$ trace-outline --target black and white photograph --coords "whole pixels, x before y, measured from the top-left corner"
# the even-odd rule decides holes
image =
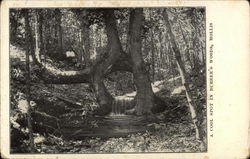
[[[10,146],[10,154],[88,154],[151,153],[202,153],[208,151],[207,136],[207,98],[206,7],[202,6],[186,7],[153,7],[87,8],[52,7],[30,8],[13,7],[9,9],[9,40],[9,57],[10,95],[9,118]]]

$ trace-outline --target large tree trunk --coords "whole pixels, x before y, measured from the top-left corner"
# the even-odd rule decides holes
[[[178,48],[176,43],[174,34],[173,34],[169,20],[168,15],[166,11],[165,10],[163,14],[165,21],[166,25],[168,29],[168,34],[174,55],[176,59],[177,64],[182,81],[182,83],[185,89],[187,101],[188,101],[188,106],[191,114],[192,120],[193,123],[195,128],[196,134],[196,138],[202,141],[203,138],[202,133],[203,135],[202,130],[201,123],[198,119],[197,110],[197,105],[195,105],[195,103],[192,97],[191,92],[189,85],[188,75],[187,75],[185,70],[185,66],[181,58],[181,56],[179,48]]]
[[[106,9],[108,10],[104,10],[104,19],[106,27],[107,35],[108,39],[108,43],[109,57],[105,60],[97,63],[95,67],[95,70],[92,77],[92,83],[94,91],[95,91],[97,100],[100,106],[100,110],[99,108],[98,113],[103,115],[107,114],[111,112],[112,108],[113,97],[109,94],[103,82],[103,80],[106,74],[110,69],[123,53],[121,44],[119,38],[115,19],[114,12],[112,9]]]
[[[130,42],[129,40],[130,46],[130,51],[132,59],[133,70],[134,80],[136,86],[137,92],[136,99],[136,103],[135,110],[137,115],[150,114],[151,112],[151,108],[153,107],[154,103],[154,95],[152,89],[150,80],[148,75],[145,69],[144,62],[142,58],[141,46],[141,28],[143,16],[143,10],[141,9],[135,9],[131,11],[130,22],[129,30],[130,32]]]

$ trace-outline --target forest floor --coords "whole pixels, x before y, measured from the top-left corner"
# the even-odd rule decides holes
[[[92,113],[98,106],[94,95],[87,84],[57,85],[51,85],[40,83],[31,84],[31,98],[37,103],[34,107],[36,113],[33,117],[34,122],[34,138],[37,153],[113,153],[136,152],[200,152],[205,150],[200,147],[200,141],[195,139],[195,133],[188,110],[187,103],[179,77],[176,77],[171,79],[159,81],[155,81],[152,87],[156,95],[167,101],[171,98],[171,103],[164,112],[145,118],[127,116],[125,117],[111,118],[110,116],[102,118],[93,117]],[[193,89],[194,98],[198,104],[205,108],[205,88],[201,88],[198,93]],[[17,111],[11,110],[11,121],[13,125],[13,130],[18,129],[22,130],[26,125],[17,124],[20,116],[16,114]],[[23,84],[16,81],[11,82],[12,95],[20,93],[24,86]],[[99,135],[91,135],[87,136],[82,135],[87,130],[99,130]],[[28,144],[27,138],[25,138],[22,146],[23,150],[21,152],[26,152],[25,148]],[[116,131],[118,135],[108,135],[104,136],[100,134],[113,134],[108,131]],[[20,148],[13,146],[12,149],[13,152],[20,152]],[[15,47],[11,47],[12,52],[22,52]],[[135,95],[135,91],[125,95],[130,97]],[[206,119],[204,119],[203,127],[206,127]],[[107,127],[104,129],[104,124]]]
[[[83,112],[92,113],[85,105],[86,109],[82,108],[72,108],[72,103],[63,102],[59,99],[49,93],[47,94],[49,97],[52,103],[48,103],[51,108],[51,104],[55,106],[59,104],[63,105],[71,111],[61,113],[57,116],[61,121],[61,128],[62,134],[58,135],[51,133],[48,135],[41,135],[41,133],[37,133],[35,140],[38,153],[111,153],[134,152],[195,152],[204,151],[200,149],[200,142],[195,139],[195,132],[186,106],[187,103],[181,87],[179,86],[173,86],[171,92],[160,86],[165,81],[157,81],[154,85],[154,90],[162,97],[167,94],[177,101],[173,106],[164,112],[154,115],[154,120],[147,119],[146,122],[136,122],[136,117],[132,119],[128,117],[117,122],[117,119],[103,118],[100,119],[91,117],[91,115],[82,116]],[[35,90],[46,92],[53,92],[62,97],[80,104],[82,103],[89,104],[92,109],[95,104],[93,94],[86,94],[87,85],[82,84],[77,85],[51,85],[49,90],[46,90],[46,86]],[[119,130],[123,132],[116,135],[111,135]],[[56,116],[54,112],[47,112]],[[124,126],[128,133],[124,133]],[[130,126],[128,131],[127,125]],[[133,92],[128,95],[133,95]],[[91,136],[91,129],[93,134]],[[133,130],[138,130],[134,132],[132,132]],[[131,132],[131,126],[133,127]],[[107,134],[106,136],[101,134]],[[87,130],[87,135],[85,135]]]

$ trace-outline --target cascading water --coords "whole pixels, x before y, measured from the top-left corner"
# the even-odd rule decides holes
[[[115,97],[115,98],[112,103],[112,111],[110,115],[113,116],[121,116],[125,115],[125,111],[129,108],[130,108],[131,104],[131,102],[133,99],[134,98],[123,96],[119,96]]]

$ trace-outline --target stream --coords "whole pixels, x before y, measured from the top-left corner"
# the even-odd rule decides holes
[[[98,116],[94,118],[97,122],[97,126],[91,126],[81,125],[64,127],[61,129],[62,133],[66,138],[73,139],[82,139],[86,137],[100,137],[104,138],[113,137],[124,137],[130,134],[142,132],[146,132],[146,130],[150,130],[150,128],[146,126],[149,122],[146,117],[142,117],[130,115],[121,114],[117,115],[111,114],[112,115],[102,117]]]
[[[130,115],[126,115],[125,112],[126,110],[131,109],[131,102],[135,96],[136,92],[132,92],[121,96],[116,96],[114,101],[112,104],[112,111],[109,115],[105,116],[95,116],[87,120],[91,120],[96,123],[93,125],[85,125],[82,118],[76,119],[79,124],[67,124],[67,126],[61,127],[61,131],[64,136],[69,139],[83,139],[87,137],[100,137],[104,138],[117,137],[125,137],[130,134],[137,133],[141,133],[152,130],[152,128],[147,126],[147,125],[156,121],[151,117]],[[154,92],[157,92],[159,89],[159,85],[163,82],[157,82],[153,87]]]
[[[149,120],[152,124],[152,121],[148,118],[144,116],[127,115],[125,114],[125,110],[130,107],[131,102],[130,101],[134,98],[128,97],[121,97],[121,96],[116,98],[112,104],[112,111],[109,115],[105,116],[95,116],[88,120],[96,122],[94,123],[96,124],[88,125],[84,124],[83,119],[75,119],[78,120],[78,124],[72,125],[74,124],[68,124],[70,125],[61,128],[62,133],[66,138],[73,139],[82,139],[86,137],[103,137],[101,138],[110,137],[124,137],[130,134],[142,132],[144,132],[150,128],[146,125],[149,124]]]

